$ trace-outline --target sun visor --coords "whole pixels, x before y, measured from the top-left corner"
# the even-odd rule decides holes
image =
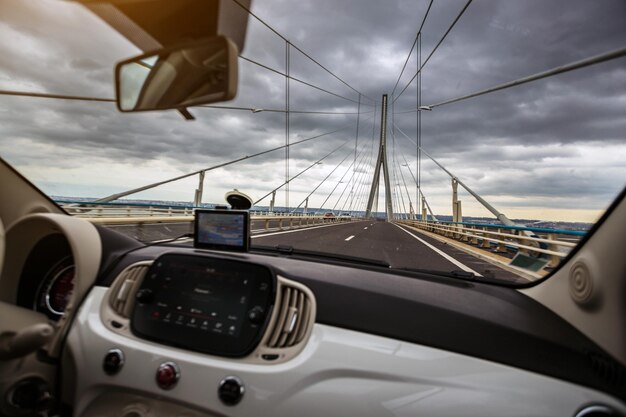
[[[222,35],[227,37],[237,45],[239,52],[243,51],[248,21],[248,12],[233,0],[109,0],[77,0],[144,52],[185,42]],[[242,6],[249,9],[251,0],[238,0]]]

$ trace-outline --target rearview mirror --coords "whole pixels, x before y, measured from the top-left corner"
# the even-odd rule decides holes
[[[236,96],[238,72],[237,59],[238,53],[236,45],[226,37],[220,36],[200,41],[165,48],[135,57],[117,64],[116,69],[116,92],[118,109],[123,112],[171,109],[182,109],[186,107],[230,100]]]

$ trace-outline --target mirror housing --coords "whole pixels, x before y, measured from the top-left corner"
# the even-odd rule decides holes
[[[115,70],[117,107],[122,112],[131,112],[155,110],[177,109],[229,100],[235,97],[237,91],[238,71],[238,53],[236,45],[226,37],[218,36],[198,41],[171,46],[147,53],[118,63]]]

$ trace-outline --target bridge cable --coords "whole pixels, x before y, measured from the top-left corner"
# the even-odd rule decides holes
[[[370,150],[369,155],[365,164],[367,168],[365,171],[360,172],[356,179],[357,185],[357,190],[355,194],[357,197],[357,201],[355,205],[352,200],[347,210],[351,213],[358,210],[356,209],[362,205],[362,201],[367,191],[366,185],[367,183],[367,179],[370,178],[368,174],[373,171],[370,165],[373,156],[374,148],[375,136],[376,117],[374,116],[372,127],[372,137],[370,141]],[[360,171],[358,166],[356,171]],[[363,159],[365,161],[365,154]],[[355,210],[353,211],[353,205]]]
[[[344,187],[341,194],[340,195],[332,209],[332,211],[336,211],[335,210],[339,204],[343,197],[348,187],[352,180],[355,176],[355,173],[353,172],[350,178]],[[342,206],[342,210],[344,208],[347,203],[349,199],[349,195],[348,195]],[[370,161],[368,158],[367,163],[364,158],[361,165],[362,167],[364,162],[366,167]],[[357,177],[357,181],[363,174],[361,171]]]
[[[549,70],[538,73],[505,83],[473,93],[459,97],[447,100],[427,106],[431,109],[437,107],[457,102],[497,91],[513,87],[534,81],[546,78],[574,70],[608,61],[626,56],[626,48],[619,49],[604,53],[568,64],[553,68]]]
[[[370,155],[366,161],[364,165],[365,169],[358,174],[356,181],[358,183],[357,192],[360,200],[367,194],[368,179],[372,177],[373,173],[374,167],[372,163],[373,159],[373,155]],[[352,200],[347,211],[352,211],[353,205]],[[342,210],[343,212],[347,203],[347,198],[342,206]]]
[[[373,171],[373,167],[372,163],[373,157],[373,144],[374,140],[372,139],[370,149],[372,150],[369,155],[365,159],[365,154],[362,162],[361,167],[357,167],[356,171],[352,177],[357,184],[357,196],[364,192],[366,182],[370,177],[369,173]],[[348,201],[347,197],[342,206],[341,211],[345,211],[345,207]],[[353,204],[353,200],[352,198],[348,207],[348,211],[351,211]],[[337,201],[335,205],[338,205],[341,199],[341,196]],[[361,171],[359,168],[363,168]]]
[[[365,199],[367,198],[368,190],[371,185],[366,179],[370,176],[367,174],[372,173],[373,167],[368,165],[364,175],[363,179],[360,183],[356,193],[357,197],[357,201],[353,208],[351,205],[348,210],[349,211],[354,213],[355,212],[361,211],[365,212],[365,205],[367,202]],[[362,210],[358,209],[363,206]],[[371,158],[368,159],[371,161]]]
[[[345,211],[352,212],[352,208],[358,200],[362,187],[362,182],[360,175],[356,175],[359,169],[359,166],[355,165],[351,177],[352,188],[349,195],[350,199],[350,203],[347,210],[344,210],[346,204],[348,199],[345,200],[341,211],[344,212]],[[365,152],[368,145],[364,144],[361,150],[361,153]],[[362,161],[366,161],[366,155],[368,154],[363,154]],[[367,168],[367,161],[365,165]],[[361,174],[361,172],[358,173]]]
[[[374,153],[374,145],[376,141],[376,117],[374,114],[374,121],[372,127],[372,135],[370,151],[370,156],[368,160],[368,164],[373,159]],[[372,178],[372,182],[374,177],[369,177],[369,173],[373,171],[373,167],[367,166],[371,168],[367,170],[367,175],[364,179],[363,184],[367,184],[371,187],[371,181],[366,182],[367,178]],[[366,200],[364,199],[369,197],[368,195],[366,196],[367,191],[367,187],[362,187],[362,194],[363,192],[361,207]]]
[[[107,202],[119,199],[120,198],[132,194],[159,186],[168,183],[199,174],[202,172],[206,172],[227,166],[249,159],[282,149],[287,145],[283,145],[250,155],[247,155],[227,162],[218,164],[210,167],[198,170],[166,180],[161,181],[137,188],[127,191],[111,195],[94,201],[95,202]],[[346,129],[353,126],[352,122],[342,128],[298,141],[292,143],[288,146],[292,146],[314,140]]]
[[[415,74],[402,90],[394,100],[395,102],[404,92],[422,70],[439,47],[455,25],[461,17],[472,2],[474,0],[468,0],[464,7],[456,17],[443,36],[439,41]]]
[[[424,202],[434,221],[438,221],[438,220],[432,211],[430,206],[428,203],[427,199],[422,190],[420,186],[419,191],[419,195],[423,198]],[[417,180],[410,167],[406,158],[403,153],[402,157],[403,156],[406,166],[408,169],[412,177],[414,182],[417,184]],[[428,220],[426,219],[421,219],[424,220]]]
[[[420,212],[421,204],[419,193],[421,186],[421,170],[422,166],[420,146],[422,145],[422,116],[421,111],[416,113],[417,134],[416,159],[416,172],[417,176],[416,189],[416,212]],[[422,102],[422,74],[420,71],[417,81],[417,93],[416,98],[417,109],[421,108]],[[422,39],[420,35],[418,47],[418,59],[416,60],[417,68],[421,67],[422,51]]]
[[[399,219],[403,213],[405,216],[408,212],[407,211],[403,193],[402,192],[401,184],[399,181],[397,170],[398,170],[396,165],[394,163],[394,169],[396,172],[396,177],[398,182],[396,184],[396,192],[402,205],[403,212],[398,214]]]
[[[81,96],[54,94],[7,90],[0,90],[0,95],[18,96],[22,97],[43,98],[76,101],[89,101],[100,102],[115,103],[117,99],[109,98],[102,98],[85,96]],[[195,108],[204,108],[228,110],[232,110],[249,111],[253,113],[265,112],[284,113],[287,111],[283,109],[271,109],[251,107],[223,106],[217,105],[200,105],[196,106],[189,106]],[[320,111],[296,110],[290,110],[290,113],[307,114],[341,115],[357,115],[357,112],[342,112]],[[360,115],[373,113],[373,111],[366,112],[361,112]]]
[[[349,173],[351,168],[352,168],[354,162],[352,162],[348,168],[346,170],[340,179],[333,188],[319,208],[317,208],[321,210],[328,200],[333,194],[336,189],[338,188],[339,184],[343,183],[343,180],[348,173]]]
[[[326,197],[326,198],[322,204],[319,208],[321,210],[326,203],[331,197],[340,184],[345,182],[343,180],[353,167],[354,165],[354,161],[350,163],[350,164],[342,176],[339,180],[335,185],[331,191]]]
[[[331,191],[326,198],[322,204],[319,208],[321,210],[334,193],[335,191],[343,181],[346,175],[350,172],[350,168],[352,168],[352,164],[342,176],[339,181]],[[357,167],[357,171],[361,164],[365,157],[365,154],[363,154],[364,150],[362,150],[359,154],[359,161]],[[352,176],[354,176],[354,171],[352,171]]]
[[[356,104],[357,100],[352,99],[330,91],[300,79],[292,76],[270,67],[248,58],[240,55],[240,58],[246,61],[256,65],[270,71],[289,79],[302,84],[326,93],[352,102]]]
[[[497,218],[500,222],[507,226],[515,226],[515,223],[508,218],[505,214],[500,212],[494,207],[484,199],[466,185],[457,177],[453,174],[440,163],[436,160],[428,153],[420,147],[422,153],[430,159],[440,168],[445,172],[460,185]],[[413,143],[417,144],[410,138],[398,127],[398,130],[409,140]]]
[[[255,205],[270,195],[274,192],[278,190],[303,174],[322,161],[336,152],[348,143],[352,139],[348,139],[339,146],[326,155],[315,162],[286,181],[253,203]]]
[[[356,169],[356,165],[357,151],[359,135],[359,129],[360,111],[361,99],[361,95],[359,94],[358,110],[359,114],[357,116],[357,123],[356,130],[355,143],[354,156],[354,160],[355,164],[353,169]],[[352,189],[350,193],[350,194],[352,198],[351,204],[351,206],[355,196],[354,193],[354,181],[352,184]]]
[[[359,170],[364,164],[369,162],[369,158],[366,163],[366,154],[363,154],[358,163],[355,170],[354,169],[348,181],[349,184],[355,177],[355,171],[361,173]],[[332,196],[347,173],[341,178],[339,183],[335,186],[331,192],[327,197],[323,203],[321,209]],[[331,210],[334,210],[336,207],[343,194],[343,191],[341,195]],[[371,160],[371,155],[373,151],[373,142],[374,138],[372,138],[372,143],[370,147],[370,158]],[[374,116],[372,121],[374,127],[376,123],[376,117]],[[346,187],[348,187],[344,185],[344,192]]]
[[[392,106],[391,117],[392,122],[389,128],[391,130],[392,146],[392,154],[391,163],[392,167],[391,174],[393,182],[392,191],[392,199],[396,199],[396,204],[399,210],[401,209],[400,204],[400,200],[404,201],[403,200],[402,196],[398,196],[398,188],[399,184],[396,171],[394,161],[396,158],[396,151],[395,128],[395,111],[394,113],[395,105],[392,99],[391,108]],[[403,203],[403,209],[407,209],[406,208]]]
[[[373,102],[377,101],[357,90],[345,81],[309,55],[300,48],[292,43],[291,42],[291,46],[332,76],[352,90],[357,93],[362,95]],[[245,6],[238,0],[231,0],[234,2],[240,7],[275,34],[280,38],[286,42],[290,42],[286,37],[281,34],[275,29],[258,16],[252,12],[249,8]]]
[[[412,203],[409,191],[403,174],[401,169],[401,165],[400,165],[398,160],[396,158],[396,164],[398,165],[398,169],[400,173],[400,176],[404,185],[405,191],[406,192],[409,203],[412,204]],[[406,159],[403,152],[402,154],[401,154],[405,160],[407,160]]]
[[[366,171],[363,172],[362,178],[357,178],[356,183],[357,181],[357,186],[355,194],[356,196],[356,203],[351,201],[347,211],[351,212],[355,211],[358,206],[360,205],[363,198],[366,194],[367,190],[367,185],[368,173],[371,172],[372,168],[370,165],[366,164]],[[371,157],[369,157],[367,162],[371,161]]]
[[[393,96],[406,67],[414,48],[415,48],[419,37],[421,36],[421,32],[426,20],[434,0],[430,0],[430,2],[427,9],[420,26],[416,34],[415,40],[414,40],[411,48],[402,68],[401,72],[397,80],[391,93],[391,96]]]
[[[400,211],[400,202],[402,205],[402,209],[405,214],[406,212],[406,208],[403,197],[399,182],[395,183],[394,184],[396,191],[396,199],[398,202],[398,208]],[[395,172],[397,168],[395,162],[393,165],[394,175],[398,176],[396,172]],[[398,212],[393,214],[397,215],[396,216],[396,218],[401,218],[401,213]]]
[[[290,44],[287,40],[285,44],[285,64],[286,68],[285,87],[285,144],[287,145],[285,148],[285,179],[286,183],[285,190],[285,207],[289,210],[289,198],[290,194],[289,185],[290,152],[289,144],[290,142],[290,81],[289,77],[290,71]]]
[[[291,213],[293,213],[304,204],[306,200],[312,196],[326,181],[345,161],[348,157],[353,155],[353,151],[351,149],[346,155],[333,169],[302,201],[298,204],[299,205],[292,210],[291,209]]]
[[[358,193],[359,197],[359,205],[357,206],[359,210],[365,213],[369,196],[369,190],[372,185],[370,181],[367,181],[367,176],[361,185],[361,188]],[[367,174],[370,175],[373,173],[374,166],[370,165],[367,170]],[[370,162],[374,159],[370,158],[369,160]]]
[[[331,210],[334,212],[344,195],[348,187],[352,180],[355,176],[355,172],[353,171],[349,179],[343,189],[342,192],[339,197],[335,203],[335,204]],[[364,155],[360,165],[363,166],[363,163],[367,164],[367,162],[365,162],[365,155]],[[342,207],[342,208],[345,207],[346,202],[345,202],[344,203]],[[346,201],[349,199],[349,194],[346,198]],[[357,170],[358,172],[358,167]]]

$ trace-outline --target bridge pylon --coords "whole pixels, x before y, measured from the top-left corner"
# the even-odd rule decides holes
[[[393,207],[392,203],[390,181],[387,157],[386,135],[387,127],[387,96],[385,93],[382,97],[381,123],[380,134],[380,139],[378,155],[376,164],[374,168],[374,175],[369,195],[366,213],[366,217],[371,217],[372,208],[375,198],[377,199],[377,193],[379,186],[381,169],[383,172],[385,187],[385,197],[386,203],[385,207],[386,211],[386,220],[389,221],[393,219]]]

